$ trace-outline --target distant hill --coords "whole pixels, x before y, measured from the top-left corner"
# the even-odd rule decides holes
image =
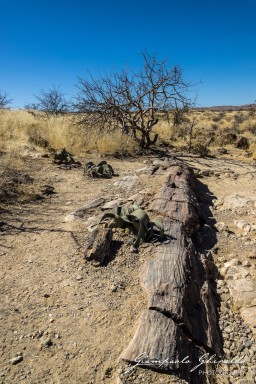
[[[208,111],[206,110],[213,111],[221,112],[224,111],[245,111],[252,107],[256,108],[256,104],[244,104],[246,105],[236,106],[220,106],[202,107],[198,107],[194,108],[195,110],[200,111]]]

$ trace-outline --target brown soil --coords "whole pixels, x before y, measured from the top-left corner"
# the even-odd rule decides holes
[[[144,158],[133,160],[123,160],[111,159],[110,163],[120,176],[112,179],[90,179],[84,176],[81,168],[71,169],[60,169],[48,158],[27,158],[25,172],[38,183],[37,192],[44,185],[54,186],[54,194],[44,195],[44,199],[36,198],[32,201],[6,205],[2,211],[0,231],[0,265],[1,271],[0,290],[1,294],[0,369],[0,383],[24,383],[28,384],[45,383],[60,384],[81,383],[167,383],[182,382],[174,377],[139,368],[126,375],[127,367],[119,359],[120,354],[127,346],[135,332],[140,314],[146,306],[146,297],[140,285],[139,271],[145,260],[153,251],[153,247],[141,247],[139,254],[130,253],[130,235],[117,230],[111,258],[100,267],[94,267],[91,263],[84,260],[83,255],[89,234],[86,228],[87,218],[101,213],[100,207],[89,213],[82,219],[69,222],[64,221],[66,216],[89,201],[99,197],[105,198],[106,202],[119,198],[125,199],[146,188],[151,188],[152,193],[161,185],[162,175],[152,176],[141,173],[139,183],[129,191],[120,191],[113,184],[123,176],[130,175],[154,159]],[[249,198],[255,197],[255,168],[244,163],[220,159],[199,159],[195,157],[183,157],[184,161],[194,168],[214,170],[215,174],[201,178],[202,186],[207,185],[209,191],[218,199],[234,191]],[[230,255],[242,247],[245,258],[252,251],[253,235],[248,235],[249,241],[242,243],[240,237],[220,233],[214,247],[218,249],[215,262],[221,267],[218,257]],[[248,219],[244,214],[238,215],[231,212],[213,211],[214,220],[227,223],[232,230],[234,225],[233,220]],[[21,361],[14,365],[10,361],[17,356],[22,356]],[[210,200],[202,196],[202,204],[208,205]],[[102,159],[96,158],[81,159],[96,162]],[[216,178],[216,172],[221,174]]]

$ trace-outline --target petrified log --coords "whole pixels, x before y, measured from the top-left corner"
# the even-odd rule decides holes
[[[202,256],[196,252],[190,239],[187,235],[181,222],[167,222],[165,219],[165,233],[169,235],[173,240],[168,244],[163,244],[156,249],[155,258],[147,261],[144,265],[141,281],[148,295],[149,305],[149,309],[154,309],[162,313],[176,321],[197,344],[205,347],[214,353],[221,354],[221,344],[218,329],[218,325],[215,299],[212,294],[208,279],[207,273]]]
[[[172,166],[167,170],[165,183],[153,199],[149,211],[162,215],[164,224],[165,234],[172,240],[167,244],[162,244],[156,248],[154,258],[146,261],[142,269],[141,282],[148,296],[148,308],[142,316],[139,325],[139,329],[128,347],[121,356],[125,360],[136,364],[140,354],[145,354],[150,360],[146,365],[156,370],[153,360],[176,361],[174,365],[159,364],[158,370],[168,370],[175,373],[192,384],[197,383],[204,383],[207,377],[198,375],[198,371],[191,373],[191,367],[198,365],[200,361],[200,356],[207,354],[221,356],[222,346],[218,326],[217,308],[215,298],[208,274],[208,268],[205,264],[204,257],[197,252],[190,236],[197,228],[200,218],[200,212],[194,188],[194,179],[188,168],[184,166]],[[187,355],[191,365],[181,362]]]
[[[91,261],[92,260],[94,265],[99,265],[103,263],[106,257],[108,257],[110,249],[110,245],[112,240],[112,232],[111,228],[106,228],[101,225],[99,225],[92,233],[84,253],[84,258]]]
[[[188,168],[177,166],[172,166],[167,175],[165,183],[155,196],[148,210],[166,217],[177,220],[184,224],[187,229],[192,228],[198,223],[199,217],[199,208],[193,187],[194,187],[194,178]]]
[[[142,314],[139,326],[133,339],[129,346],[123,355],[123,359],[131,362],[131,357],[135,357],[134,361],[138,366],[151,368],[155,370],[178,375],[190,383],[203,384],[205,379],[202,375],[198,375],[198,371],[196,368],[200,363],[200,370],[205,371],[205,364],[198,361],[198,356],[204,354],[204,351],[190,340],[179,326],[170,318],[156,311],[146,310]]]

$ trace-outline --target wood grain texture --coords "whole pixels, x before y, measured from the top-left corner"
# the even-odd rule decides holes
[[[110,228],[106,228],[101,225],[99,225],[92,233],[88,243],[85,250],[84,257],[87,260],[92,261],[94,265],[99,265],[103,263],[106,257],[108,257],[110,249],[110,245],[112,240],[112,231]]]
[[[131,343],[126,350],[121,356],[122,360],[132,361],[137,365],[143,367],[149,367],[155,370],[177,375],[181,378],[186,380],[190,383],[197,384],[205,384],[205,377],[202,375],[198,375],[198,369],[192,370],[199,364],[198,356],[203,355],[204,351],[193,343],[173,320],[156,311],[149,310],[145,310],[142,314],[138,328]],[[201,370],[205,369],[205,363],[200,366]]]
[[[193,364],[199,361],[200,356],[206,353],[215,354],[221,357],[222,351],[222,345],[219,332],[216,302],[209,276],[208,269],[203,255],[197,252],[191,239],[191,235],[196,229],[200,219],[200,212],[194,188],[194,179],[187,166],[171,166],[167,171],[164,184],[153,198],[150,207],[151,214],[161,214],[163,219],[165,234],[170,243],[163,243],[155,249],[154,257],[146,261],[141,271],[141,283],[148,297],[148,309],[143,314],[136,334],[127,349],[122,353],[122,358],[136,364],[136,357],[141,353],[145,353],[152,358],[173,360],[174,356],[181,358],[186,352]],[[186,364],[179,364],[176,368],[176,374],[192,383],[205,382],[197,375],[192,375]],[[148,366],[155,369],[154,365],[149,363]],[[159,370],[167,369],[162,365]]]
[[[186,168],[179,166],[174,166],[168,170],[164,185],[160,188],[159,192],[155,195],[149,208],[149,211],[157,214],[161,214],[162,216],[177,220],[181,222],[189,229],[198,224],[199,216],[199,208],[194,189],[194,179],[188,168]]]

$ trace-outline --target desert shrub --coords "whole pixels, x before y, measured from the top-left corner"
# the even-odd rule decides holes
[[[224,112],[220,112],[218,115],[213,117],[212,120],[215,122],[220,122],[220,120],[222,120],[225,115],[225,113]]]
[[[218,145],[224,146],[222,145],[227,145],[235,143],[237,139],[237,135],[234,133],[225,133],[218,136]]]
[[[250,117],[254,117],[256,114],[256,104],[251,104],[248,109],[248,116]]]
[[[41,128],[39,124],[31,124],[33,125],[28,125],[27,129],[28,139],[29,142],[34,144],[40,147],[45,148],[49,147],[49,142],[46,138],[46,134]]]
[[[234,121],[228,129],[233,133],[237,134],[241,134],[244,130],[241,125],[241,124]]]
[[[256,135],[256,123],[251,123],[251,122],[247,124],[246,130],[247,130],[254,135]]]
[[[177,127],[175,127],[174,132],[175,132],[177,137],[182,139],[186,139],[186,137],[188,133],[188,129],[187,125],[183,124],[182,124]]]
[[[212,126],[212,128],[215,132],[217,130],[219,126],[217,124],[213,123]]]
[[[208,146],[212,144],[214,140],[215,136],[215,131],[210,127],[204,127],[200,126],[202,127],[197,127],[197,129],[195,129],[193,136],[194,139],[199,142],[204,143]]]
[[[246,120],[246,116],[244,114],[240,113],[236,114],[235,114],[233,118],[234,118],[234,122],[237,124],[241,124]]]
[[[246,150],[249,149],[250,145],[249,141],[246,137],[242,137],[236,142],[236,146],[237,148]]]
[[[207,144],[201,143],[203,142],[198,141],[198,142],[193,143],[192,148],[192,153],[200,155],[202,157],[206,156],[209,152],[209,148],[208,148]]]

